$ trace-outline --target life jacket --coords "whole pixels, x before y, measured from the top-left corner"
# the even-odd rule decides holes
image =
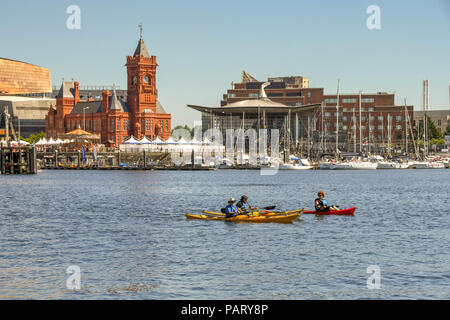
[[[248,203],[245,203],[241,201],[239,201],[237,205],[238,208],[240,208],[245,211],[249,211],[250,209],[250,207]]]
[[[237,215],[238,209],[236,205],[230,205],[230,204],[226,206],[225,209],[226,216],[224,217],[227,218],[232,217]]]
[[[315,208],[316,212],[318,212],[329,211],[329,207],[325,206],[327,205],[327,202],[318,198],[316,198],[315,201]]]

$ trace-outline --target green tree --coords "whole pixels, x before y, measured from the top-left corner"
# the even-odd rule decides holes
[[[24,138],[20,137],[20,139],[32,144],[33,143],[38,141],[46,136],[44,132],[41,131],[39,134],[31,134],[26,138]]]
[[[443,134],[435,124],[433,120],[427,115],[425,115],[425,119],[427,120],[427,128],[428,126],[427,134],[427,138],[431,140],[432,139],[441,139],[443,138]],[[418,138],[420,139],[423,138],[424,134],[424,121],[420,119],[419,124],[419,130],[418,134],[419,134]]]
[[[444,139],[442,138],[434,138],[436,139],[431,139],[430,141],[430,145],[444,145],[445,143]]]
[[[185,125],[179,125],[175,127],[174,127],[171,132],[171,135],[173,135],[174,131],[178,129],[184,129],[188,131],[188,134],[184,135],[185,134],[181,135],[186,139],[191,139],[193,136],[194,131],[193,127],[192,130],[189,126]],[[174,137],[177,138],[178,138],[178,136]]]

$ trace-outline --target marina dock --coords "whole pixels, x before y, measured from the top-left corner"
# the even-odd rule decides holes
[[[1,145],[0,148],[0,168],[1,174],[36,174],[38,170],[37,163],[36,154],[36,150],[34,146],[10,146],[12,145],[5,146]]]

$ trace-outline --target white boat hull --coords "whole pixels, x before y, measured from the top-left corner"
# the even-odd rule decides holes
[[[281,164],[283,165],[279,165],[279,170],[309,170],[313,168],[312,166],[305,166],[297,165],[285,164]]]
[[[400,163],[392,162],[378,162],[377,167],[377,169],[402,169],[402,165]]]
[[[416,169],[441,169],[445,168],[444,164],[439,162],[417,162],[419,163],[415,163],[414,165]]]
[[[330,169],[341,170],[372,170],[377,169],[377,163],[367,162],[343,162],[341,163],[333,163],[330,167]]]
[[[337,163],[327,162],[321,162],[323,163],[319,163],[319,169],[323,170],[327,170],[331,169],[332,166],[336,164]]]

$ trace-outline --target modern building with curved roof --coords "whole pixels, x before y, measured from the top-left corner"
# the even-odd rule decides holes
[[[25,62],[4,58],[0,58],[0,112],[1,114],[6,106],[11,116],[14,128],[23,137],[38,133],[45,130],[45,116],[49,109],[50,105],[55,103],[55,99],[51,99],[52,88],[50,75],[50,71],[45,68]],[[0,125],[1,129],[4,125]]]
[[[312,139],[312,120],[317,109],[320,108],[321,104],[295,105],[297,106],[288,105],[271,100],[267,95],[265,89],[271,84],[267,82],[261,85],[259,92],[255,98],[237,101],[221,106],[213,107],[189,104],[187,106],[202,113],[202,127],[203,135],[209,129],[218,129],[222,134],[223,139],[227,136],[226,130],[231,129],[235,130],[240,129],[246,131],[253,128],[259,134],[259,129],[269,129],[268,136],[271,135],[270,129],[278,129],[280,137],[285,147],[291,144],[297,146],[300,140]]]
[[[31,96],[50,97],[52,92],[51,78],[49,69],[28,63],[4,58],[0,58],[0,95],[10,95]]]

